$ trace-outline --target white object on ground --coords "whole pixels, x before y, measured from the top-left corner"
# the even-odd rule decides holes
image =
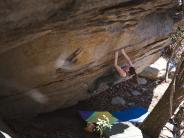
[[[0,131],[0,133],[4,136],[6,137],[4,138],[13,138],[9,136],[9,135],[2,131]]]
[[[132,124],[133,123],[128,122],[125,122],[121,123],[113,125],[111,130],[109,131],[105,131],[104,134],[105,132],[105,137],[110,138],[143,138],[143,135],[140,129]]]
[[[163,78],[164,77],[166,72],[167,60],[162,57],[160,57],[157,61],[152,64],[144,69],[140,74],[140,76],[141,76],[151,79]],[[171,71],[172,72],[176,71],[175,70],[175,67],[173,67]]]
[[[140,76],[150,79],[154,80],[158,78],[159,70],[155,68],[149,66],[145,68],[140,74]]]

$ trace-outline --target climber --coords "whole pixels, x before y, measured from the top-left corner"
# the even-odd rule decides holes
[[[119,76],[118,80],[122,79],[127,80],[133,77],[135,80],[136,82],[137,80],[137,75],[133,64],[129,57],[126,53],[124,49],[121,49],[121,52],[122,54],[128,62],[128,64],[124,64],[121,66],[118,65],[118,56],[119,54],[118,53],[120,52],[116,51],[115,53],[115,57],[114,66],[116,70],[117,74],[118,72],[118,78]]]
[[[129,57],[126,53],[124,49],[121,49],[121,52],[122,54],[128,62],[128,64],[124,64],[121,66],[118,65],[118,61],[119,51],[117,51],[115,52],[114,69],[107,75],[102,76],[96,79],[94,85],[92,86],[94,87],[89,90],[90,93],[96,93],[101,83],[106,83],[110,88],[114,85],[122,81],[125,81],[131,78],[134,80],[135,84],[137,84],[137,75],[133,64]]]

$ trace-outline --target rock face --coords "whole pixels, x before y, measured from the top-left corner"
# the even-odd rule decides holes
[[[175,21],[172,16],[174,12],[172,8],[176,6],[176,1],[170,0],[151,0],[147,1],[141,0],[119,0],[115,1],[109,0],[97,0],[93,1],[87,0],[31,0],[27,1],[21,0],[8,0],[0,2],[0,34],[0,87],[1,91],[0,96],[0,111],[3,116],[9,117],[13,117],[26,114],[31,115],[54,110],[58,108],[70,106],[77,103],[78,101],[89,97],[87,90],[93,83],[96,78],[103,74],[113,66],[113,54],[116,49],[124,48],[135,64],[137,72],[141,72],[144,68],[155,61],[160,55],[160,50],[168,44],[167,36],[171,32]],[[121,58],[120,58],[122,64],[125,60]]]
[[[160,78],[164,78],[166,72],[167,60],[162,57],[160,57],[157,61],[152,64],[144,69],[140,74],[140,76],[146,77],[146,78],[155,80],[156,79]]]

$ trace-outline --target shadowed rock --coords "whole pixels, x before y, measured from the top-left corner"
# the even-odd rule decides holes
[[[0,96],[0,111],[3,116],[10,117],[15,117],[19,115],[31,115],[54,110],[61,107],[67,107],[75,104],[80,100],[86,99],[90,96],[87,92],[88,88],[93,85],[94,80],[98,77],[102,75],[113,66],[113,59],[114,51],[119,49],[124,48],[135,64],[136,69],[139,74],[142,70],[147,66],[154,62],[160,55],[160,50],[168,44],[167,35],[171,32],[175,21],[172,16],[174,12],[172,8],[176,6],[176,1],[170,0],[156,0],[148,1],[138,0],[134,1],[130,0],[120,0],[116,1],[106,0],[98,0],[94,1],[82,0],[64,0],[60,1],[54,0],[32,0],[26,1],[22,0],[16,1],[12,0],[0,1],[0,34],[0,65],[0,87],[1,91]],[[125,61],[121,56],[122,63]]]

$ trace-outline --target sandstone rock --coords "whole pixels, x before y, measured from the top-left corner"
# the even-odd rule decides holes
[[[114,105],[125,105],[126,103],[126,101],[121,97],[117,96],[117,97],[112,98],[111,104]]]
[[[176,1],[170,0],[138,1],[126,0],[111,1],[111,0],[80,1],[66,0],[59,1],[55,0],[31,0],[27,1],[23,0],[0,1],[0,14],[4,15],[0,17],[0,71],[0,87],[1,91],[0,96],[0,113],[5,117],[15,117],[21,115],[33,115],[54,110],[63,107],[67,107],[75,104],[80,100],[86,99],[90,96],[87,92],[89,87],[93,85],[95,79],[101,75],[105,74],[113,65],[113,59],[114,51],[121,48],[126,48],[125,50],[135,64],[136,70],[139,73],[147,66],[154,62],[160,56],[160,52],[163,47],[167,46],[169,42],[166,36],[171,32],[175,22],[171,13],[176,5]],[[124,58],[120,57],[120,64],[125,62]]]
[[[156,68],[154,68],[149,66],[147,67],[142,71],[144,72],[141,72],[140,76],[150,79],[154,79],[153,80],[158,78],[159,70]]]
[[[152,79],[162,78],[164,77],[166,72],[167,60],[161,57],[157,60],[157,61],[152,64],[144,69],[143,72],[142,71],[140,75],[147,78]]]
[[[160,57],[157,61],[150,65],[152,68],[155,68],[159,70],[158,74],[156,75],[158,76],[154,76],[158,78],[163,78],[166,72],[167,60],[162,57]]]
[[[159,78],[161,78],[165,77],[167,62],[167,60],[161,57],[155,62],[155,63],[150,65],[151,67],[156,68],[160,71],[159,72],[157,76]],[[173,77],[176,70],[176,65],[172,63],[170,63],[169,66],[169,78],[172,78]]]

